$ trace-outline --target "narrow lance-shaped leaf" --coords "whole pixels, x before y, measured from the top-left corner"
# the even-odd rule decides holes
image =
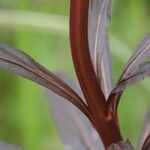
[[[124,70],[119,81],[123,80],[124,79],[129,77],[127,76],[131,76],[139,67],[145,60],[150,54],[150,34],[148,34],[141,43],[137,49],[131,57],[128,62],[127,65]]]
[[[80,111],[74,106],[66,101],[63,101],[63,98],[50,91],[46,91],[46,93],[54,119],[55,122],[59,132],[64,144],[64,149],[79,150],[85,150],[89,149],[90,150],[104,150],[103,144],[102,143],[98,135],[87,118],[83,115],[81,111]],[[76,82],[70,79],[66,74],[62,73],[54,73],[59,77],[62,79],[78,93],[79,93],[80,97],[83,97],[83,95],[79,86]]]
[[[0,69],[1,69],[12,72],[16,74],[31,80],[49,89],[63,97],[75,105],[82,111],[83,111],[86,116],[89,117],[89,113],[88,109],[86,105],[78,95],[64,82],[55,75],[36,62],[29,56],[23,52],[20,51],[13,48],[11,48],[5,45],[0,45]]]
[[[150,34],[148,34],[141,43],[129,60],[126,67],[125,68],[116,86],[110,95],[108,99],[107,106],[107,114],[108,118],[112,118],[111,117],[113,113],[113,116],[115,116],[117,111],[117,107],[119,103],[119,101],[123,91],[122,91],[127,83],[129,85],[133,83],[135,82],[133,81],[137,81],[141,79],[141,77],[149,76],[149,71],[147,71],[144,73],[142,73],[136,77],[134,77],[142,71],[142,70],[139,69],[141,64],[143,64],[144,65],[143,63],[145,60],[150,54]],[[133,75],[133,79],[130,80],[125,83],[124,86],[118,85],[127,79],[132,77]],[[147,68],[146,67],[147,65],[145,65],[145,68],[147,70],[149,69]],[[120,92],[117,92],[118,90]],[[120,87],[121,89],[118,88]],[[116,92],[114,92],[115,90]]]
[[[122,91],[122,87],[120,86],[121,89],[119,89],[119,85],[124,82],[128,82],[125,84],[129,84],[133,82],[133,83],[142,77],[148,76],[149,68],[149,63],[144,63],[145,59],[150,55],[150,34],[148,34],[141,43],[134,53],[130,58],[117,84],[115,89],[117,89],[116,93],[118,91]]]
[[[91,3],[89,9],[88,28],[89,41],[89,45],[91,56],[93,63],[94,68],[97,76],[100,82],[104,93],[106,98],[107,98],[110,93],[112,89],[112,77],[111,60],[109,48],[108,37],[108,30],[110,18],[111,15],[110,14],[111,0],[91,0]]]
[[[135,72],[120,82],[119,82],[113,91],[113,93],[116,93],[124,90],[126,87],[134,84],[141,80],[142,80],[146,77],[149,77],[150,75],[150,62],[145,62],[143,63],[142,63],[136,71],[137,72]]]

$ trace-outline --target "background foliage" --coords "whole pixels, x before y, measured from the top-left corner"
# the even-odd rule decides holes
[[[70,55],[68,34],[67,31],[67,19],[69,12],[69,1],[63,0],[0,0],[0,10],[9,9],[4,12],[8,12],[11,10],[15,10],[17,15],[22,15],[20,19],[24,19],[26,11],[30,13],[29,18],[29,22],[34,25],[35,22],[34,17],[34,12],[38,12],[40,16],[39,16],[37,25],[42,26],[43,19],[48,15],[54,15],[50,17],[52,21],[44,24],[48,26],[52,23],[56,22],[55,29],[50,27],[45,29],[42,27],[36,28],[24,25],[14,25],[10,23],[2,22],[5,18],[3,14],[1,14],[0,23],[0,42],[9,44],[15,47],[23,50],[29,54],[39,62],[51,70],[61,70],[66,72],[73,77],[75,77],[72,63]],[[42,88],[31,82],[5,72],[0,72],[0,97],[1,95],[0,104],[0,139],[8,142],[17,144],[22,146],[29,150],[45,150],[54,149],[59,150],[63,147],[58,133],[45,95]],[[113,3],[113,13],[110,31],[111,35],[110,38],[111,48],[113,55],[113,65],[115,77],[114,83],[118,77],[131,52],[136,48],[138,43],[149,30],[150,23],[149,19],[150,11],[150,0],[128,0],[124,1],[116,0]],[[128,138],[135,144],[137,143],[145,113],[149,107],[150,87],[148,83],[148,78],[140,84],[129,88],[124,94],[119,108],[121,128],[124,138]],[[7,17],[11,19],[10,13],[6,13]],[[60,19],[60,26],[56,23]]]

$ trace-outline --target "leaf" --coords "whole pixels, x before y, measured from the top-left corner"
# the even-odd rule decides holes
[[[2,69],[16,74],[33,81],[49,89],[63,97],[72,103],[76,106],[88,117],[89,117],[89,112],[86,105],[78,95],[64,82],[55,75],[36,62],[29,56],[23,52],[20,51],[5,45],[0,45],[0,69]]]
[[[150,132],[149,134],[145,140],[143,146],[142,145],[142,150],[150,150]]]
[[[59,132],[64,144],[64,149],[75,150],[88,150],[86,149],[93,150],[104,150],[103,145],[98,135],[91,125],[91,124],[87,118],[78,110],[71,104],[67,102],[62,100],[63,98],[50,91],[46,91],[47,98],[50,105],[55,122]],[[66,75],[61,73],[57,73],[57,75],[67,82],[68,86],[69,85],[76,91],[80,94],[80,97],[83,97],[82,93],[79,86]]]
[[[146,115],[143,127],[141,135],[138,144],[139,142],[138,146],[138,150],[149,150],[150,148],[150,108]]]
[[[121,76],[120,81],[125,79],[126,78],[127,78],[136,72],[139,67],[145,60],[150,54],[150,34],[148,34],[141,43],[134,53],[129,60],[126,67],[125,68]]]
[[[134,150],[133,146],[131,145],[130,141],[127,140],[126,142],[122,142],[122,141],[117,144],[113,144],[106,150]]]
[[[134,84],[138,82],[137,81],[143,80],[145,77],[149,77],[150,75],[150,62],[146,62],[142,63],[136,71],[137,72],[135,72],[120,82],[119,82],[113,91],[113,93],[116,93],[124,90],[126,87]]]
[[[127,85],[131,85],[138,81],[147,76],[149,76],[149,62],[145,63],[144,62],[146,58],[150,55],[150,34],[148,34],[144,39],[136,50],[130,58],[127,64],[127,65],[124,70],[115,88],[112,93],[122,91]]]
[[[108,30],[110,18],[110,14],[111,0],[91,0],[91,3],[89,9],[89,16],[88,29],[89,41],[89,45],[91,56],[93,63],[94,68],[97,76],[98,77],[104,92],[106,98],[109,95],[112,89],[112,75],[111,62],[111,58],[109,50],[108,37]]]
[[[108,99],[107,104],[107,110],[106,108],[107,116],[108,118],[112,118],[112,113],[114,117],[115,116],[117,111],[117,107],[119,103],[121,96],[123,92],[123,91],[127,85],[131,85],[135,83],[137,81],[141,80],[142,77],[149,76],[149,65],[144,63],[145,59],[150,55],[150,34],[148,34],[141,43],[134,53],[130,58],[118,82],[115,87],[112,91]],[[143,68],[139,66],[142,66],[143,64],[144,68]],[[127,80],[128,79],[130,80]]]
[[[6,143],[7,142],[0,141],[0,150],[22,150],[14,145]]]

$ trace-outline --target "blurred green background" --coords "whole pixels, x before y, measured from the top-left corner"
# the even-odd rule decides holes
[[[68,25],[69,1],[63,0],[0,0],[0,43],[6,43],[19,49],[23,50],[29,54],[39,62],[48,68],[52,71],[58,70],[65,71],[73,77],[75,76],[70,53],[68,34]],[[42,88],[34,83],[11,74],[4,72],[0,72],[0,139],[12,143],[19,145],[28,150],[47,150],[51,149],[56,150],[61,150],[63,147],[58,135],[46,98]],[[150,0],[128,0],[124,1],[116,0],[113,3],[113,8],[112,19],[110,31],[110,40],[113,57],[113,72],[115,76],[115,81],[118,78],[124,65],[127,61],[131,53],[149,30],[150,24]],[[150,86],[147,81],[149,79],[146,79],[139,84],[138,84],[127,89],[122,98],[119,108],[121,130],[124,138],[129,138],[136,146],[139,136],[145,114],[149,106],[150,96]]]

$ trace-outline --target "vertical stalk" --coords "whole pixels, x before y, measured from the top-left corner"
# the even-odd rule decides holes
[[[98,132],[104,144],[105,148],[108,148],[110,144],[119,142],[122,139],[120,133],[118,125],[116,122],[110,122],[106,120],[105,116],[106,100],[101,89],[97,80],[91,60],[89,51],[88,38],[88,29],[87,31],[88,25],[88,16],[89,4],[89,0],[71,0],[70,17],[70,36],[72,55],[75,68],[80,85],[88,105],[92,118],[92,123],[95,128]]]
[[[105,111],[105,107],[106,103],[105,98],[98,83],[92,64],[89,51],[87,33],[88,10],[89,4],[89,0],[71,0],[71,4],[70,21],[70,36],[71,42],[72,56],[74,63],[75,68],[79,82],[85,97],[88,105],[91,111],[96,111],[103,115]],[[84,10],[83,8],[84,5]]]

